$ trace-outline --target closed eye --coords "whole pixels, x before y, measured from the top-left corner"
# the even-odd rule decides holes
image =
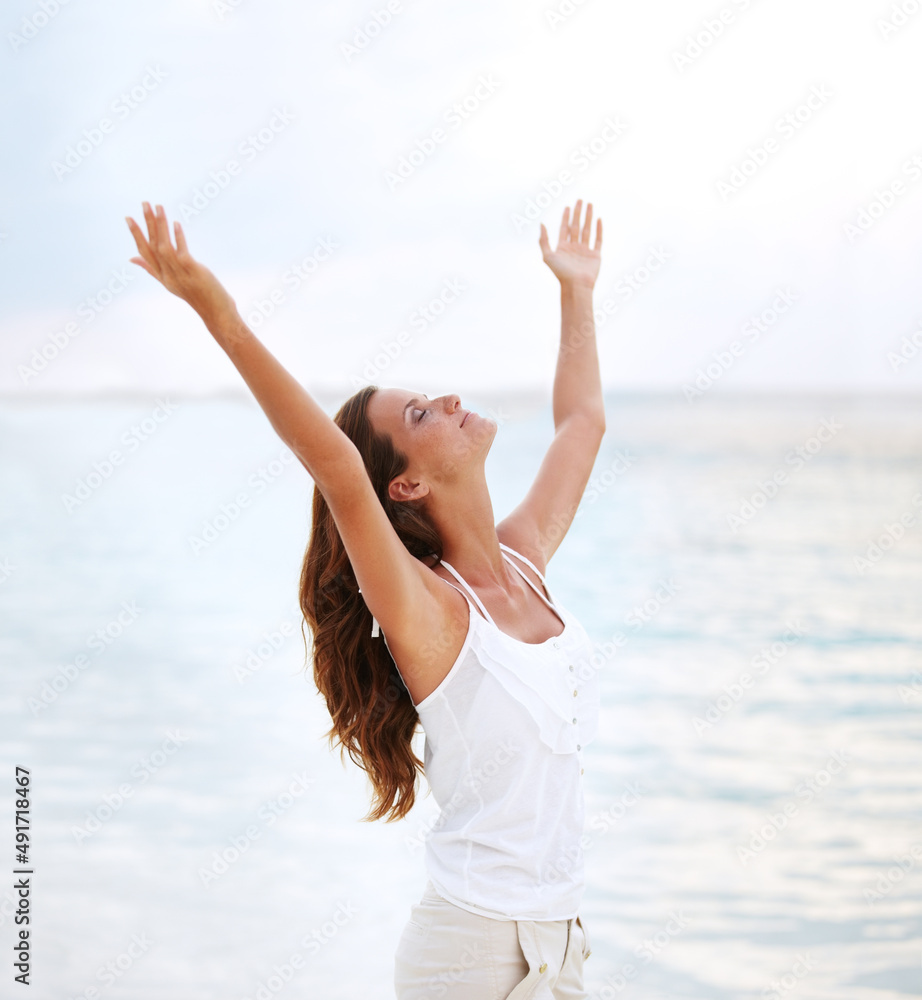
[[[416,422],[418,423],[422,420],[425,415],[427,411],[425,410],[419,410],[420,415],[421,416],[417,417]]]

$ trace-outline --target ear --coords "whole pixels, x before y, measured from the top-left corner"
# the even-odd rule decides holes
[[[388,488],[388,494],[391,499],[400,502],[411,500],[419,499],[428,494],[429,490],[428,484],[421,482],[414,483],[399,477],[391,481]]]

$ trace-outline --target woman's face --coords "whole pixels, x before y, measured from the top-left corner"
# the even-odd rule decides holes
[[[459,396],[452,394],[430,399],[423,393],[397,388],[381,388],[374,393],[368,403],[367,414],[376,433],[389,435],[395,447],[409,458],[408,468],[400,479],[425,479],[434,484],[464,477],[465,471],[474,463],[482,463],[496,433],[496,422],[462,407]]]

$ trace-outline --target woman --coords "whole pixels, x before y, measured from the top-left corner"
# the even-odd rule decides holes
[[[400,820],[413,806],[419,773],[423,769],[442,813],[425,837],[428,885],[404,930],[397,952],[395,984],[400,999],[583,998],[582,964],[590,949],[578,912],[582,895],[583,747],[595,734],[599,698],[587,632],[547,591],[543,572],[573,519],[606,429],[592,313],[592,291],[600,266],[601,220],[591,248],[592,203],[580,228],[581,200],[565,209],[555,251],[542,224],[539,242],[543,257],[561,284],[562,332],[553,391],[554,437],[527,497],[496,525],[483,467],[497,429],[496,421],[464,409],[457,394],[430,399],[420,392],[371,386],[356,392],[331,419],[244,325],[230,296],[208,270],[190,257],[180,223],[174,223],[175,247],[163,208],[143,204],[148,236],[128,218],[140,256],[131,259],[195,309],[245,380],[276,430],[314,479],[312,532],[301,575],[300,604],[313,636],[314,677],[334,721],[329,734],[370,776],[374,799],[367,819]],[[426,734],[424,763],[410,744],[420,722]]]

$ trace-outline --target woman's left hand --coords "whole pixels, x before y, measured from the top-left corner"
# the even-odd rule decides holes
[[[584,225],[580,233],[580,219],[582,203],[581,198],[576,203],[571,219],[569,206],[564,209],[556,251],[551,249],[546,228],[542,222],[539,243],[544,261],[563,284],[568,283],[585,285],[592,289],[599,273],[602,241],[602,219],[597,220],[595,248],[590,248],[593,207],[591,202],[587,204]]]

